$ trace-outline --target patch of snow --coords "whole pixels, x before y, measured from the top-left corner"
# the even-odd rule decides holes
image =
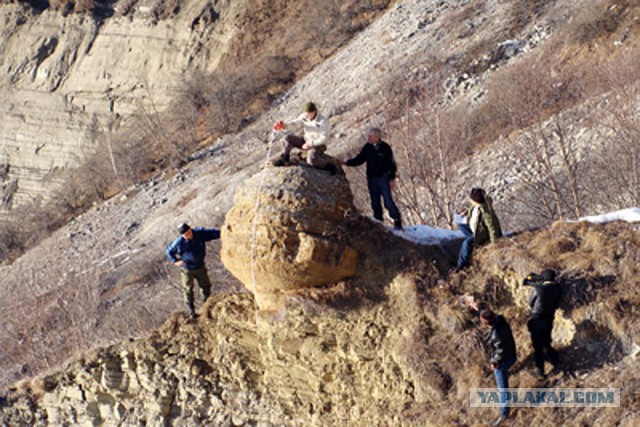
[[[608,213],[600,215],[589,216],[580,218],[578,221],[585,221],[598,224],[610,222],[619,220],[629,222],[631,223],[640,222],[640,207],[636,207]]]
[[[454,231],[447,229],[436,228],[425,225],[416,225],[412,226],[406,226],[401,230],[393,230],[394,234],[418,244],[437,244],[452,240],[460,239],[464,237],[463,233],[459,231]]]

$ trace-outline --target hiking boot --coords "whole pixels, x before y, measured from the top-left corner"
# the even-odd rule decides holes
[[[194,303],[190,302],[186,305],[188,305],[188,313],[189,319],[193,320],[197,317]]]
[[[336,174],[338,170],[337,166],[333,164],[329,163],[324,168],[324,170],[328,171],[332,176]]]
[[[546,376],[544,373],[544,371],[538,368],[536,368],[535,373],[535,377],[538,381],[542,381],[546,380]]]
[[[290,164],[290,162],[286,159],[282,157],[278,157],[280,158],[277,158],[272,161],[272,165],[278,167],[286,166]]]
[[[401,219],[397,219],[395,220],[394,221],[394,229],[399,231],[403,230],[402,223]]]

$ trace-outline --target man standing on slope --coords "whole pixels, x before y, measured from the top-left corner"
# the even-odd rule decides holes
[[[287,122],[279,121],[274,125],[273,129],[277,131],[284,130],[287,126],[302,123],[304,133],[303,137],[292,134],[288,134],[283,137],[284,152],[279,156],[271,161],[274,166],[285,166],[289,164],[290,160],[290,152],[294,147],[307,151],[307,163],[316,168],[325,169],[334,174],[337,170],[336,166],[328,161],[324,153],[326,150],[330,134],[330,128],[328,120],[325,116],[319,114],[316,105],[312,102],[307,102],[303,108],[304,112],[296,118]]]
[[[495,313],[489,308],[471,300],[467,297],[461,298],[462,304],[469,307],[473,312],[479,312],[480,322],[480,326],[485,329],[490,329],[486,339],[487,349],[489,353],[491,366],[500,396],[500,405],[499,416],[492,425],[497,426],[501,425],[509,418],[510,412],[510,408],[504,390],[509,388],[509,369],[515,364],[517,357],[517,351],[515,341],[508,321],[501,315]]]
[[[544,351],[554,367],[558,367],[559,359],[557,351],[551,347],[551,337],[555,312],[559,305],[562,295],[562,288],[556,281],[556,274],[554,270],[546,269],[539,275],[531,274],[523,280],[523,286],[534,286],[529,299],[529,304],[532,311],[527,326],[531,336],[532,343],[536,368],[536,377],[539,381],[545,379],[544,366]]]
[[[166,255],[174,264],[180,268],[182,285],[185,301],[189,310],[189,314],[192,319],[196,317],[194,301],[194,279],[196,279],[203,295],[203,302],[207,300],[211,293],[211,283],[209,279],[204,261],[206,253],[205,242],[221,238],[219,229],[192,228],[187,224],[183,223],[177,228],[181,236],[168,245],[166,249]]]
[[[397,169],[392,150],[390,145],[381,139],[381,130],[378,128],[371,128],[368,133],[368,141],[363,147],[357,156],[343,163],[347,166],[359,166],[366,162],[366,170],[367,182],[374,218],[383,222],[383,213],[380,198],[382,197],[385,206],[394,222],[394,228],[398,230],[402,229],[401,215],[392,197],[391,193],[394,187]]]

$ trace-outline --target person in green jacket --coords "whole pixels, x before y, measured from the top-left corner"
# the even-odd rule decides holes
[[[500,223],[493,209],[491,197],[487,196],[484,190],[480,188],[472,188],[470,195],[471,205],[468,210],[460,215],[466,216],[467,224],[458,224],[459,228],[465,236],[465,238],[462,244],[457,264],[456,271],[459,271],[470,264],[473,247],[474,244],[479,245],[483,245],[490,241],[495,242],[502,234]]]

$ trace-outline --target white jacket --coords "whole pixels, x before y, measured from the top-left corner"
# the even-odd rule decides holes
[[[330,134],[330,126],[327,118],[318,113],[313,120],[308,120],[306,112],[294,119],[286,122],[286,126],[294,124],[302,123],[304,131],[304,138],[305,142],[311,144],[312,146],[327,145]]]

